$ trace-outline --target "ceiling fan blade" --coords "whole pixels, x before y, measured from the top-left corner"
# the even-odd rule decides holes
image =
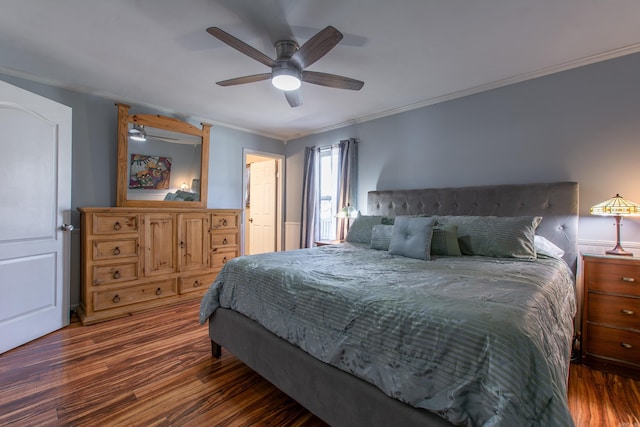
[[[353,90],[359,90],[364,86],[364,82],[350,78],[333,74],[310,71],[303,71],[302,76],[302,80],[308,83],[335,88]]]
[[[162,140],[168,142],[178,141],[178,138],[164,137],[165,136],[153,135],[147,134],[147,138],[152,139]]]
[[[298,90],[295,90],[291,91],[284,91],[285,96],[288,102],[291,107],[297,107],[302,105],[303,103],[301,94]]]
[[[222,86],[230,86],[243,84],[256,82],[271,79],[271,73],[262,73],[260,74],[252,75],[235,78],[217,82],[216,84]]]
[[[328,26],[317,33],[312,37],[297,50],[291,59],[300,65],[302,69],[307,67],[314,63],[328,52],[339,43],[343,36],[338,30],[331,26]]]
[[[226,32],[217,27],[209,27],[206,31],[213,36],[244,54],[260,62],[269,67],[274,67],[277,63],[268,56],[249,45]]]

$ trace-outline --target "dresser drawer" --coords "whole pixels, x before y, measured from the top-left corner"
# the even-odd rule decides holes
[[[227,233],[212,233],[211,238],[212,242],[211,243],[213,247],[218,247],[222,248],[226,246],[238,246],[237,236],[237,232],[229,232]]]
[[[138,243],[137,238],[130,238],[132,239],[110,240],[93,240],[93,260],[115,259],[129,257],[134,257],[138,255]]]
[[[223,229],[238,229],[238,215],[232,213],[226,214],[222,213],[212,214],[212,229],[216,230]]]
[[[602,357],[615,359],[619,361],[632,363],[640,367],[640,333],[636,332],[594,325],[588,325],[587,352],[593,355]]]
[[[138,231],[138,221],[136,215],[100,214],[93,215],[93,234],[106,234],[129,233]]]
[[[135,280],[138,278],[138,261],[132,261],[130,262],[125,262],[116,264],[102,265],[93,265],[93,285],[100,285]]]
[[[587,289],[605,292],[640,296],[640,270],[637,263],[633,264],[627,264],[622,262],[616,263],[589,262],[585,264],[585,282]]]
[[[217,272],[212,274],[196,275],[192,276],[182,277],[179,280],[179,292],[182,294],[191,292],[202,291],[208,289],[216,278]]]
[[[237,251],[216,251],[212,253],[211,260],[211,268],[221,268],[230,260],[237,256]]]
[[[131,287],[101,291],[97,291],[93,293],[94,310],[102,310],[109,309],[166,297],[177,294],[177,287],[175,278],[165,281],[157,282]]]
[[[596,293],[589,293],[588,298],[588,318],[589,322],[611,325],[622,327],[640,329],[640,299],[627,297],[598,294]]]

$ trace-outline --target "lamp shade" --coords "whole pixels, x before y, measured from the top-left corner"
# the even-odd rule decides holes
[[[610,199],[591,207],[590,212],[592,215],[613,216],[616,222],[616,246],[611,250],[605,252],[610,255],[632,256],[634,254],[625,250],[621,247],[620,232],[620,227],[621,217],[626,216],[636,216],[640,215],[640,205],[637,204],[624,199],[618,193],[616,196]]]
[[[640,205],[625,199],[618,194],[612,198],[591,207],[590,212],[592,215],[611,216],[635,216],[640,215]]]
[[[336,217],[341,218],[356,218],[358,213],[356,208],[350,205],[348,205],[344,207],[336,214]]]

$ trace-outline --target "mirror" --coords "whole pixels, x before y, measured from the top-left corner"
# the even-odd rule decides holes
[[[157,115],[129,115],[129,105],[117,104],[118,108],[118,153],[117,206],[138,207],[206,207],[210,125],[203,123],[201,129],[178,119]]]

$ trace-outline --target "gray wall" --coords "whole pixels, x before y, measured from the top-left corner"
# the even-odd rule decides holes
[[[76,229],[72,236],[71,273],[71,306],[78,305],[80,288],[79,269],[80,245],[78,207],[104,207],[115,206],[116,193],[117,145],[117,109],[113,100],[64,89],[0,73],[0,79],[17,86],[59,102],[72,108],[72,222]],[[211,129],[210,148],[208,208],[242,208],[242,180],[244,168],[243,148],[281,155],[284,153],[284,145],[281,141],[215,125]],[[160,111],[139,105],[132,105],[130,112],[135,113],[172,115],[164,111]],[[183,117],[179,117],[197,126],[200,122]]]
[[[287,221],[300,221],[302,168],[304,147],[328,145],[350,137],[359,138],[359,192],[358,208],[366,212],[366,192],[373,190],[563,181],[577,181],[580,185],[580,240],[615,241],[615,231],[612,219],[589,216],[589,207],[618,193],[640,204],[640,65],[640,53],[555,74],[438,104],[290,141],[285,148],[287,159]],[[640,218],[627,218],[621,232],[623,242],[640,242]]]

